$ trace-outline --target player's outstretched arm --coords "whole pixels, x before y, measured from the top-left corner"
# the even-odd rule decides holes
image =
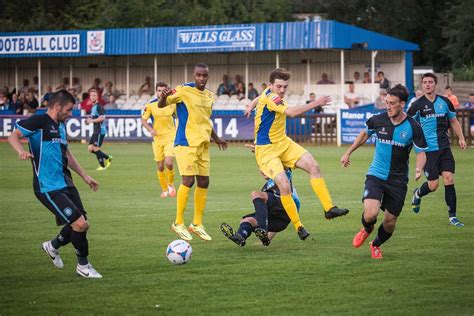
[[[460,148],[464,151],[467,147],[465,140],[465,138],[463,134],[462,129],[459,122],[456,117],[450,119],[451,126],[453,130],[457,136],[459,141]]]
[[[19,159],[23,160],[27,160],[34,157],[30,152],[24,150],[23,145],[22,145],[20,140],[23,136],[21,132],[17,129],[12,132],[12,134],[8,137],[8,141],[13,149],[18,153]]]
[[[256,106],[258,104],[259,96],[255,98],[246,106],[246,110],[244,112],[244,116],[245,114],[246,118],[250,118],[250,116],[253,110]]]
[[[97,191],[99,187],[99,183],[88,175],[82,168],[79,163],[75,157],[69,149],[67,149],[66,153],[68,160],[68,167],[70,168],[82,178],[86,184],[88,184],[93,191]]]
[[[422,152],[417,153],[416,160],[415,179],[417,181],[419,180],[422,174],[426,161],[426,155],[424,151]]]
[[[289,107],[285,110],[285,114],[289,117],[294,117],[300,115],[309,111],[317,107],[318,106],[325,106],[329,104],[332,100],[329,96],[322,96],[316,100],[309,103],[305,105]]]
[[[350,163],[350,158],[351,154],[361,146],[368,140],[369,136],[366,131],[367,130],[362,130],[356,138],[353,143],[343,156],[341,158],[341,163],[342,167],[349,167],[351,162]]]
[[[226,149],[228,145],[226,141],[223,139],[222,139],[215,133],[214,129],[212,129],[211,136],[214,141],[218,146],[220,150],[224,150]]]

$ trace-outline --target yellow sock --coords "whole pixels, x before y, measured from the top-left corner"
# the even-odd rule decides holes
[[[193,224],[198,225],[202,225],[203,219],[203,215],[206,204],[207,198],[207,193],[208,189],[204,188],[196,187],[194,194],[194,215]]]
[[[174,174],[174,169],[171,169],[165,168],[165,171],[167,178],[168,185],[173,185],[174,181],[174,177],[175,173]]]
[[[177,194],[177,210],[175,224],[184,224],[184,213],[187,205],[190,188],[185,186],[181,184],[178,189]]]
[[[167,191],[168,189],[168,185],[166,179],[166,177],[164,171],[159,171],[158,169],[157,174],[158,180],[160,185],[162,189],[162,191]]]
[[[330,210],[334,205],[332,201],[331,197],[326,185],[324,178],[312,178],[311,181],[311,185],[313,190],[320,201],[325,211],[326,212]]]
[[[302,226],[302,224],[300,220],[296,205],[290,193],[287,195],[281,195],[281,201],[284,208],[288,216],[296,229],[298,229],[298,227]]]

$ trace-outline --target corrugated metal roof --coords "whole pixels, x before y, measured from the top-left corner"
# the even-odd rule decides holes
[[[314,22],[299,22],[223,25],[147,28],[112,29],[88,31],[84,30],[10,33],[0,33],[0,58],[28,57],[69,56],[85,56],[92,55],[88,49],[91,43],[90,33],[99,34],[95,49],[99,49],[101,36],[105,34],[105,44],[102,55],[129,55],[172,54],[255,51],[307,50],[312,49],[351,49],[354,43],[366,44],[366,50],[384,50],[415,51],[420,49],[418,45],[392,37],[334,21],[316,21]],[[48,45],[59,43],[64,37],[78,35],[80,46],[78,52],[65,52],[58,49],[57,45],[48,49]],[[24,44],[22,50],[13,51],[13,46],[19,43],[21,37]],[[30,38],[39,38],[43,37],[44,41],[32,43]],[[53,39],[47,36],[60,36]]]

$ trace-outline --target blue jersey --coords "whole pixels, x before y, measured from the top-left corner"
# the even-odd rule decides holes
[[[265,184],[261,190],[261,191],[265,192],[269,192],[273,193],[276,197],[280,198],[280,192],[275,182],[271,179],[269,179]],[[285,171],[288,179],[289,180],[292,191],[292,197],[297,207],[298,212],[299,211],[301,202],[295,188],[294,187],[292,183],[292,173],[291,169],[288,169]]]
[[[450,147],[449,137],[447,132],[449,127],[449,120],[456,117],[456,112],[451,102],[445,97],[436,94],[435,102],[431,102],[424,96],[415,101],[408,110],[407,114],[411,116],[421,124],[428,146],[428,152],[435,151]]]
[[[96,119],[100,117],[105,115],[105,110],[103,106],[98,103],[96,103],[93,107],[91,111],[91,115],[93,119]],[[105,124],[105,120],[100,123],[93,123],[93,133],[96,134],[106,134],[107,130]]]
[[[73,187],[72,177],[68,167],[68,161],[66,153],[68,144],[67,142],[65,125],[61,122],[57,123],[47,114],[41,115],[34,115],[24,120],[17,122],[16,127],[29,141],[29,151],[35,156],[32,160],[34,177],[33,184],[35,192],[41,193],[45,193],[62,189],[68,187]]]
[[[413,144],[418,151],[425,151],[427,147],[426,141],[421,126],[412,118],[408,116],[398,125],[394,125],[386,112],[381,114],[375,115],[366,122],[367,127],[366,131],[368,135],[375,135],[375,152],[373,160],[368,170],[368,174],[383,180],[390,180],[400,182],[408,182],[409,154]]]

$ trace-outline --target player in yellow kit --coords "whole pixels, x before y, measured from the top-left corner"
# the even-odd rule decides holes
[[[159,82],[156,86],[156,97],[146,104],[145,109],[142,115],[142,125],[149,131],[153,138],[152,146],[154,155],[154,159],[157,163],[157,174],[158,180],[162,189],[161,197],[163,198],[176,196],[176,190],[174,187],[173,148],[175,133],[176,132],[173,116],[175,109],[175,104],[163,109],[158,107],[158,100],[161,96],[163,90],[167,88],[167,84],[163,82]],[[148,119],[152,118],[153,126],[148,125]]]
[[[300,239],[305,240],[309,235],[300,220],[295,203],[291,195],[291,187],[285,172],[284,168],[301,168],[309,174],[312,188],[322,204],[325,212],[325,217],[329,219],[348,214],[348,209],[340,209],[334,206],[324,180],[321,175],[319,166],[312,155],[286,135],[286,118],[297,116],[313,109],[318,106],[323,106],[330,103],[331,99],[325,96],[305,105],[288,107],[284,98],[290,77],[290,73],[285,69],[276,69],[271,72],[269,86],[260,96],[256,107],[255,122],[255,151],[257,163],[264,174],[275,181],[280,191],[282,204],[298,233]]]
[[[176,111],[178,122],[174,150],[179,171],[182,177],[182,182],[177,191],[177,212],[176,219],[171,228],[184,240],[192,240],[191,231],[200,238],[209,241],[213,239],[205,230],[203,224],[203,215],[206,202],[209,183],[209,174],[210,164],[209,145],[211,136],[220,149],[227,149],[227,142],[219,138],[214,131],[210,120],[214,98],[214,94],[205,88],[209,77],[209,72],[207,64],[196,64],[193,70],[194,82],[184,84],[173,90],[165,89],[158,103],[159,108],[163,108],[172,104],[176,104]],[[188,200],[190,190],[196,179],[197,185],[194,194],[194,216],[193,221],[187,229],[184,224],[184,213]]]

